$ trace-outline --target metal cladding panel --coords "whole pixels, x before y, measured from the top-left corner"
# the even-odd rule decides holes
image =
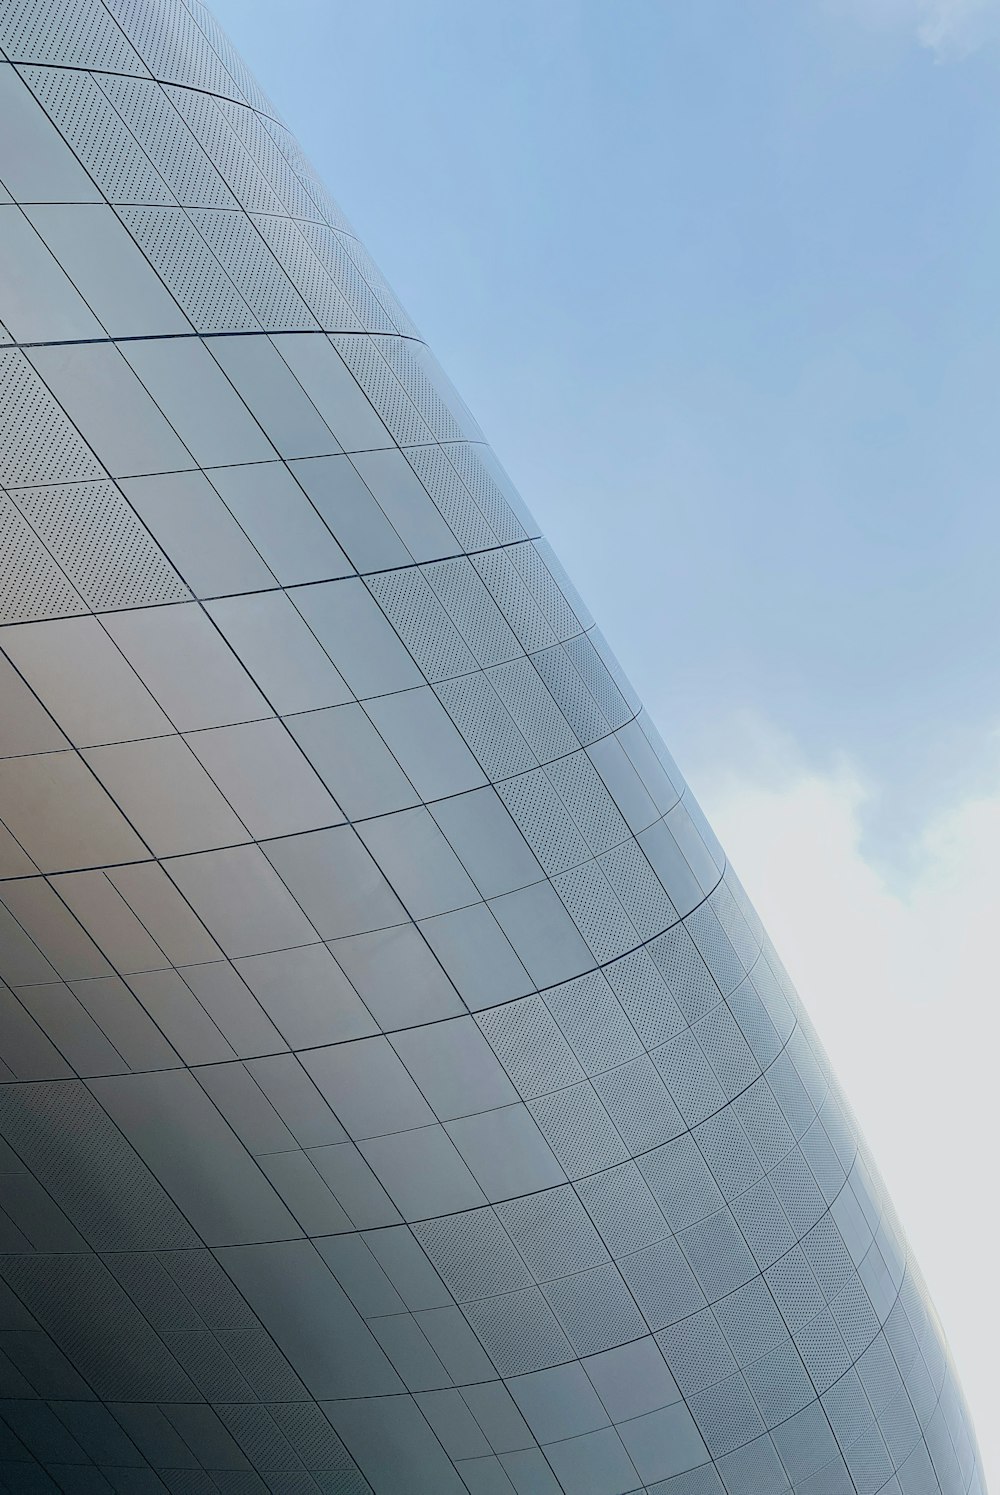
[[[0,10],[0,1091],[0,1490],[30,1491],[587,1495],[875,1495],[966,1495],[983,1490],[973,1435],[941,1335],[873,1164],[780,960],[651,723],[471,418],[281,122],[198,0],[3,0]]]

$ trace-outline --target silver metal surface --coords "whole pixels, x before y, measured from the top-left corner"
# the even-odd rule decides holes
[[[627,1495],[983,1495],[975,1441],[944,1343],[874,1166],[778,957],[660,739],[473,422],[281,122],[198,0],[0,0],[0,1133],[0,1490],[185,1495]]]

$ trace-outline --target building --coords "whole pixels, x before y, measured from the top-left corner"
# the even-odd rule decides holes
[[[788,978],[672,760],[467,412],[270,105],[198,0],[8,0],[0,6],[0,993],[0,1487],[11,1492],[448,1495],[780,1495],[982,1495],[975,1442],[943,1341],[881,1184]]]

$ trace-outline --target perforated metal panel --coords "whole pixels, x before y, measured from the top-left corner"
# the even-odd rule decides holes
[[[433,439],[433,434],[386,359],[378,339],[340,336],[334,339],[335,346],[370,401],[399,445],[404,446],[423,443]]]
[[[0,351],[0,415],[5,437],[0,457],[0,482],[10,488],[54,481],[71,481],[100,478],[104,475],[95,457],[37,375],[22,350],[11,348]]]
[[[392,317],[379,299],[378,291],[365,277],[364,271],[357,262],[360,258],[362,267],[366,265],[356,241],[347,239],[325,224],[306,222],[297,225],[303,237],[353,312],[358,326],[373,332],[403,331],[393,323]],[[379,282],[375,279],[374,286],[378,287]]]
[[[203,332],[259,329],[259,320],[244,300],[190,217],[180,208],[123,207],[119,211],[122,220],[193,324]]]
[[[95,79],[124,123],[121,139],[126,143],[135,138],[147,154],[178,201],[185,206],[236,206],[236,199],[193,136],[167,93],[152,82],[99,73]],[[108,151],[112,161],[116,152]]]
[[[122,119],[92,74],[53,67],[23,67],[21,75],[110,202],[154,204],[173,202],[173,195],[140,146],[122,127]]]
[[[155,6],[142,5],[139,0],[107,0],[107,7],[146,64],[153,76],[164,81],[173,81],[212,93],[242,98],[240,91],[181,0],[159,0]]]
[[[97,610],[182,600],[190,595],[185,585],[112,482],[21,489],[17,496],[18,507],[91,608]]]
[[[244,210],[263,212],[279,211],[281,205],[267,184],[239,136],[230,126],[227,115],[221,111],[213,97],[189,87],[177,88],[168,87],[164,91]],[[217,94],[221,91],[217,88],[210,91]]]
[[[317,217],[317,206],[309,195],[256,110],[261,109],[264,114],[273,112],[270,107],[255,103],[251,109],[221,98],[216,98],[215,104],[241,141],[270,188],[277,196],[285,211],[295,218],[308,219]],[[241,84],[246,92],[256,87],[242,69]],[[227,52],[227,66],[233,71],[229,61],[231,53]],[[207,23],[199,17],[204,30]]]
[[[353,232],[344,214],[316,173],[295,139],[279,121],[265,113],[260,116],[260,123],[275,142],[313,203],[317,206],[321,218],[335,228],[349,234]]]
[[[4,565],[0,589],[0,615],[5,623],[87,611],[85,604],[38,537],[7,495],[0,495],[0,547],[4,556]]]
[[[334,267],[340,272],[339,276],[331,275],[305,239],[298,224],[286,218],[278,218],[255,214],[252,222],[319,325],[328,331],[360,330],[368,325],[355,310],[352,302],[340,291],[341,278],[349,265],[342,262]],[[287,326],[299,325],[293,321],[287,321]],[[273,325],[282,325],[278,317]]]
[[[19,347],[25,307],[0,300],[0,1483],[6,1490],[253,1495],[510,1495],[984,1495],[973,1437],[947,1353],[885,1192],[787,974],[633,690],[478,429],[341,213],[200,0],[0,0],[0,127],[25,148],[4,157],[6,208],[40,263],[32,313],[76,337]]]
[[[369,578],[368,586],[428,680],[434,682],[475,671],[476,661],[432,591],[427,581],[416,567],[404,570],[388,572]]]
[[[0,43],[6,55],[14,61],[41,62],[84,68],[105,68],[126,73],[147,74],[145,65],[100,0],[59,0],[53,5],[39,6],[28,0],[5,0],[0,12]]]
[[[482,767],[491,779],[500,780],[519,773],[537,762],[535,755],[486,676],[480,673],[466,675],[438,685],[436,692],[452,720]]]
[[[191,208],[191,220],[251,310],[260,326],[270,330],[315,330],[318,324],[296,287],[283,271],[253,221],[241,211],[202,210]]]
[[[453,448],[445,449],[435,444],[405,449],[406,458],[420,478],[462,545],[468,550],[486,548],[496,543],[497,535],[473,495],[458,474],[449,455]]]

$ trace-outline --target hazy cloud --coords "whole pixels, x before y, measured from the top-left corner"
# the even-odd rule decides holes
[[[940,62],[957,60],[1000,38],[1000,0],[832,0],[834,8],[880,30],[902,28],[911,32],[918,44],[931,52]]]
[[[776,738],[749,774],[727,774],[701,789],[703,803],[803,997],[875,1152],[937,1303],[971,1400],[986,1463],[1000,1465],[1000,1433],[994,1411],[1000,1396],[994,1348],[1000,1328],[995,1279],[995,1240],[1000,1217],[992,1184],[996,1169],[997,1054],[1000,1049],[1000,968],[996,949],[1000,889],[1000,766],[993,791],[964,799],[925,821],[905,887],[891,880],[865,856],[862,832],[865,806],[875,792],[846,761],[829,772],[817,771]]]
[[[1000,35],[1000,7],[995,0],[921,0],[917,8],[919,12],[917,34],[920,44],[933,52],[941,60],[965,55]]]

